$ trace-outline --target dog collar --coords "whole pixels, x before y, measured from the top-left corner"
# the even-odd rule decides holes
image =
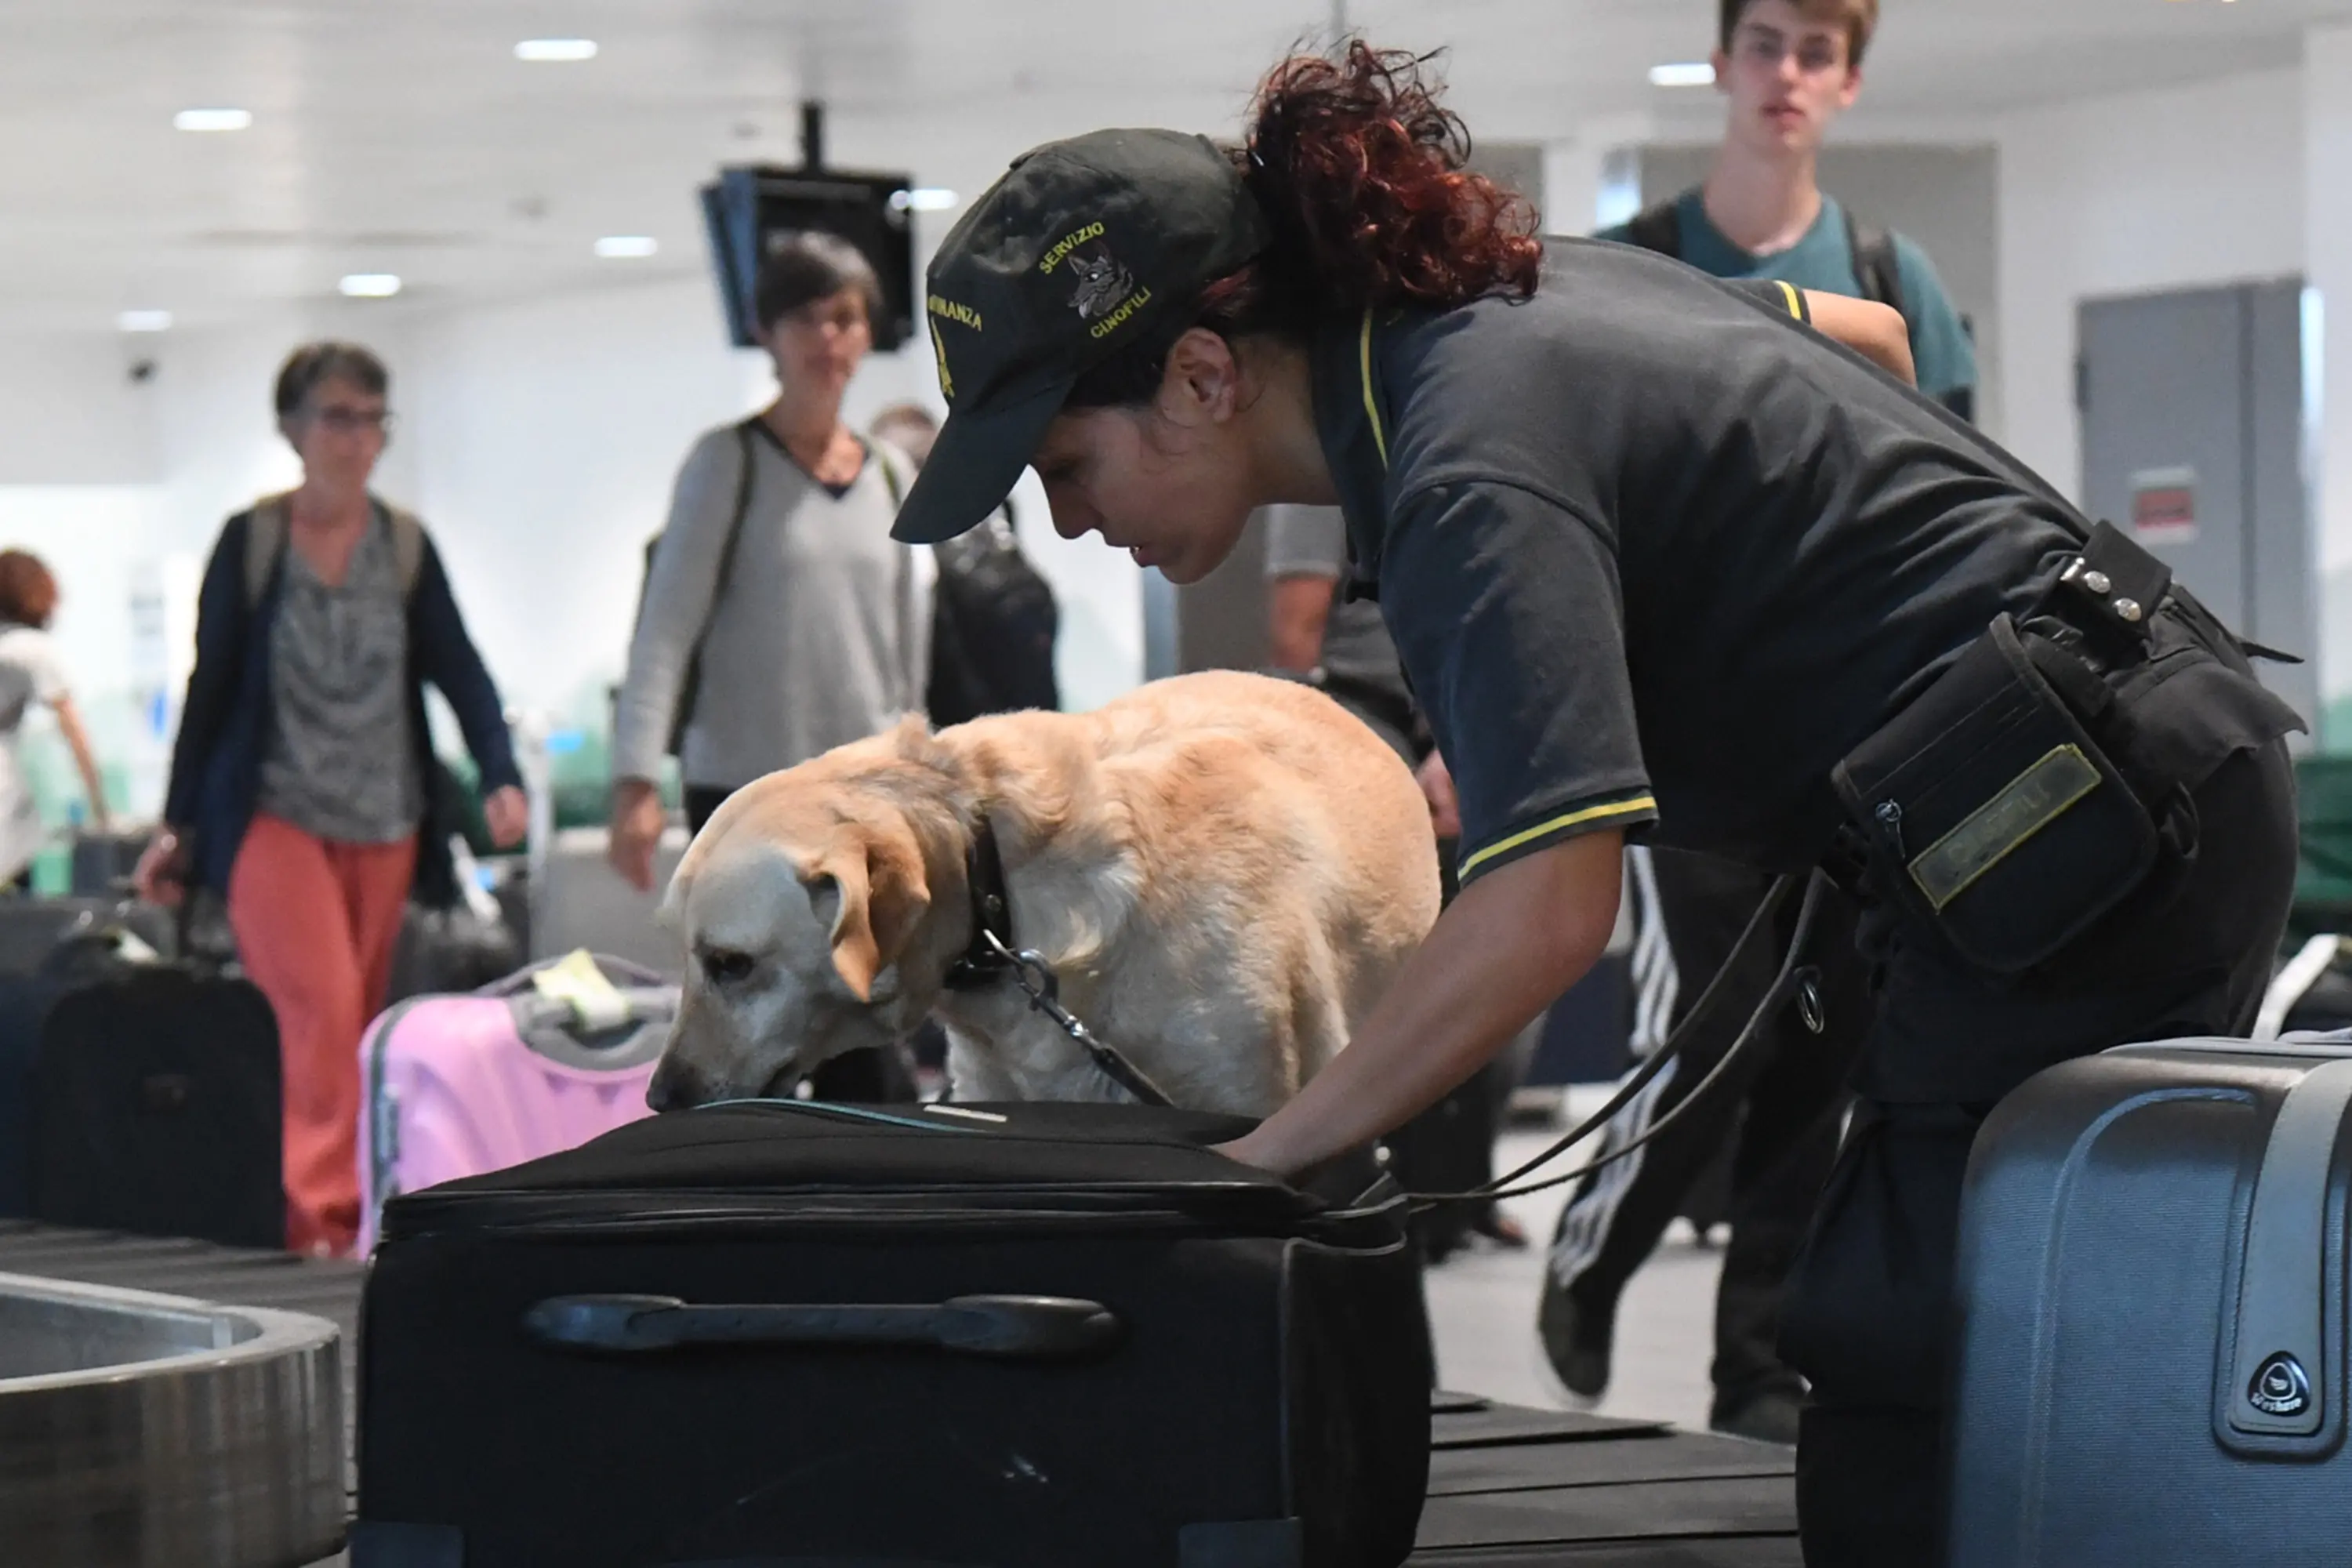
[[[981,815],[966,855],[967,881],[972,918],[972,932],[968,947],[947,969],[943,984],[950,990],[974,990],[989,985],[1010,973],[1013,963],[1003,954],[1014,950],[1009,900],[999,846],[988,816]]]

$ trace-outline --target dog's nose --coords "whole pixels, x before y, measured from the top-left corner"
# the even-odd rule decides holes
[[[704,1089],[692,1069],[674,1057],[664,1057],[648,1084],[646,1099],[648,1106],[656,1114],[689,1109],[704,1098]]]

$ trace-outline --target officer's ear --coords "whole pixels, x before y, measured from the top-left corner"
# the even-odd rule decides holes
[[[1241,406],[1241,365],[1231,342],[1216,332],[1197,326],[1185,331],[1169,350],[1156,406],[1161,416],[1181,428],[1195,429],[1229,421]]]

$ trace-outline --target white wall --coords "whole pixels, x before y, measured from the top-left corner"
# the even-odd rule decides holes
[[[121,339],[107,334],[13,341],[0,346],[0,544],[30,547],[50,563],[66,592],[58,629],[79,693],[110,757],[135,752],[142,705],[129,607],[134,582],[169,559],[184,581],[232,511],[299,479],[299,464],[276,433],[269,404],[272,377],[291,345],[328,334],[370,344],[391,364],[398,426],[376,480],[381,492],[422,512],[443,551],[468,624],[509,702],[602,725],[605,689],[621,670],[647,540],[662,527],[677,464],[699,430],[740,417],[773,393],[765,356],[728,347],[710,281],[697,267],[568,296],[454,310],[322,301],[234,330]],[[1140,575],[1124,554],[1055,536],[1041,491],[1031,478],[1015,495],[1024,542],[1060,595],[1065,619],[1059,662],[1067,705],[1097,706],[1141,679]],[[919,346],[871,359],[852,386],[845,415],[860,426],[882,405],[912,397],[939,407],[932,360]],[[152,809],[154,759],[131,758],[133,807]],[[126,374],[132,356],[152,360],[152,374],[136,383]]]
[[[2322,690],[2336,699],[2352,690],[2352,201],[2346,193],[2352,188],[2352,27],[2315,29],[2306,37],[2305,120],[2307,279],[2317,291],[2324,310],[2319,420],[2312,475],[2323,582]],[[2338,732],[2331,716],[2330,742],[2340,744],[2352,737]]]
[[[2303,73],[2290,68],[2018,113],[1996,122],[2000,158],[2000,263],[2007,446],[2068,494],[2080,493],[2080,435],[2074,398],[2076,305],[2084,299],[2302,273],[2305,266]]]
[[[412,499],[440,541],[471,628],[510,700],[585,721],[602,715],[604,687],[619,674],[640,585],[645,542],[662,527],[678,463],[699,431],[740,417],[773,394],[765,356],[727,347],[709,280],[699,274],[501,308],[454,311],[415,319],[404,338],[401,441],[415,468]],[[1074,546],[1055,536],[1034,480],[1016,500],[1025,544],[1058,589],[1066,621],[1058,660],[1069,706],[1094,707],[1140,679],[1140,596],[1133,563],[1091,541]],[[870,359],[851,386],[844,413],[860,427],[883,405],[912,397],[938,407],[934,363],[919,344]]]

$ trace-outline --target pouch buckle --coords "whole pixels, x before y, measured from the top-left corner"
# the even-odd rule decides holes
[[[2084,623],[2065,612],[2087,613],[2084,629],[2121,635],[2142,646],[2149,637],[2149,622],[2171,590],[2172,570],[2106,521],[2095,526],[2081,554],[2071,560],[2062,573],[2051,608],[2079,626]]]

